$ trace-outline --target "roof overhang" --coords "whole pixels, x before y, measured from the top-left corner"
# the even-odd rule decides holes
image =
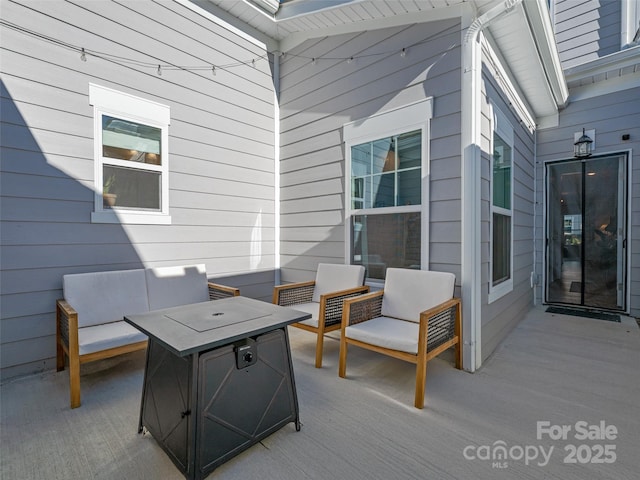
[[[307,40],[326,36],[441,20],[449,18],[478,16],[506,0],[425,0],[418,2],[411,0],[286,0],[280,3],[275,0],[190,0],[195,4],[222,18],[228,23],[259,36],[269,46],[275,45],[275,50],[286,52]],[[569,98],[567,86],[559,59],[549,13],[545,0],[525,0],[517,3],[510,13],[497,19],[488,26],[485,33],[503,62],[505,69],[539,125],[549,126],[557,120],[558,110],[565,106]]]

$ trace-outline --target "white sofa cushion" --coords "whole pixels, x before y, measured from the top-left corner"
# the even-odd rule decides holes
[[[151,268],[145,270],[148,295],[149,309],[154,310],[176,306],[209,301],[206,271],[205,265],[198,265],[176,266]]]
[[[379,317],[350,326],[346,327],[344,335],[348,338],[353,339],[391,349],[416,354],[418,350],[418,345],[419,323],[411,322],[383,316]]]
[[[125,314],[137,314],[149,311],[149,305],[147,299],[147,290],[144,269],[128,270],[63,275],[63,282],[64,298],[78,313],[78,327],[84,327],[122,320]]]
[[[105,324],[86,327],[78,329],[79,349],[80,355],[83,355],[112,348],[147,340],[147,336],[129,324],[122,320]]]
[[[382,305],[381,316],[393,317],[414,322],[419,322],[420,313],[453,298],[455,279],[455,275],[451,273],[408,269],[387,268]]]
[[[365,266],[357,265],[329,264],[320,263],[317,268],[316,278],[314,290],[312,297],[312,302],[320,302],[320,297],[324,294],[362,286],[364,281]]]
[[[307,313],[311,314],[311,318],[298,323],[309,325],[317,328],[319,323],[318,321],[320,304],[316,302],[307,303],[291,305],[290,308]]]

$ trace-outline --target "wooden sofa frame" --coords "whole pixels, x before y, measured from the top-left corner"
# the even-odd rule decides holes
[[[136,351],[145,349],[147,345],[147,340],[120,346],[82,355],[79,354],[78,328],[78,315],[74,308],[63,298],[56,301],[56,367],[58,372],[65,370],[65,354],[68,359],[69,365],[70,387],[70,408],[77,408],[81,405],[80,384],[80,365],[86,363]],[[239,289],[208,282],[209,298],[213,300],[240,295]]]

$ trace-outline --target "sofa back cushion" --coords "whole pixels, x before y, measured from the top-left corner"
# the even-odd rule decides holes
[[[194,265],[149,268],[145,270],[149,304],[149,309],[153,310],[194,303],[209,301],[207,278],[205,265]]]
[[[411,321],[419,322],[420,312],[431,308],[453,298],[455,279],[455,275],[447,272],[441,272],[392,268],[387,268],[382,305],[382,315]]]
[[[314,302],[319,302],[321,295],[328,293],[362,286],[364,282],[365,268],[361,265],[355,265],[333,264],[319,263],[317,270],[315,284],[312,300]]]
[[[149,310],[144,269],[135,270],[127,270],[63,275],[63,282],[64,299],[78,312],[78,327],[83,327],[123,320],[124,315],[144,313]]]

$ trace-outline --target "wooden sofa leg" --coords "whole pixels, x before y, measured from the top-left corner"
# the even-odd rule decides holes
[[[320,332],[317,335],[316,351],[315,362],[315,367],[317,368],[322,368],[323,348],[324,334]]]
[[[426,372],[427,364],[426,360],[422,360],[417,362],[416,369],[416,384],[415,399],[414,406],[419,409],[422,409],[424,406],[425,390],[426,382]]]
[[[72,358],[72,356],[69,356],[69,367],[70,389],[70,405],[71,409],[79,407],[81,403],[80,396],[80,362],[78,357]]]

